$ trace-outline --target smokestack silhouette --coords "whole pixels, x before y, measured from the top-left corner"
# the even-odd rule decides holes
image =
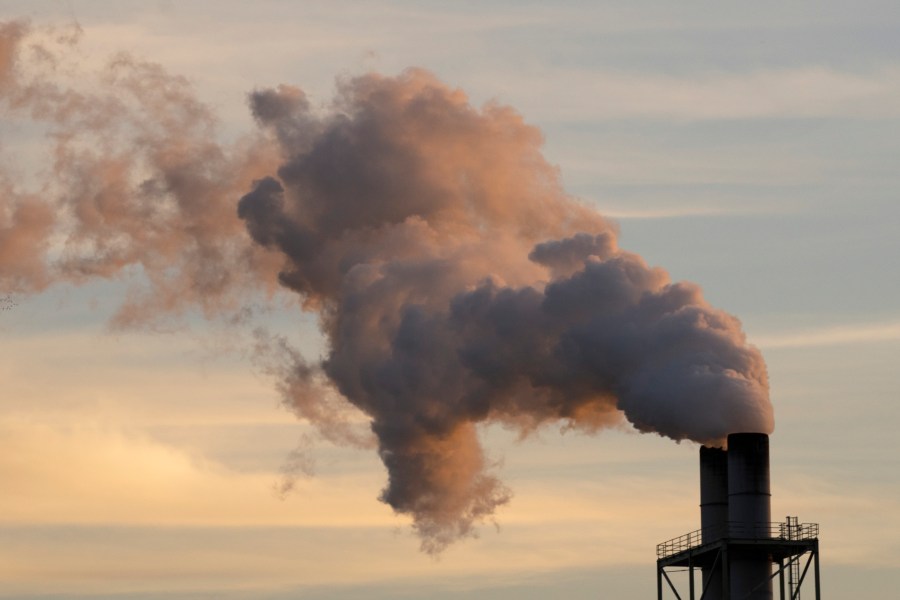
[[[789,517],[782,523],[771,523],[769,457],[769,439],[767,434],[758,432],[740,432],[727,435],[727,449],[700,447],[700,485],[701,529],[666,541],[657,546],[657,597],[661,600],[665,597],[665,585],[678,597],[678,591],[668,573],[670,569],[688,570],[688,597],[695,598],[695,569],[701,569],[702,598],[716,600],[724,599],[773,600],[776,578],[780,598],[799,598],[801,588],[812,565],[811,582],[816,599],[820,597],[819,553],[818,542],[819,527],[817,523],[800,523],[797,517]]]
[[[491,473],[477,436],[479,423],[502,423],[526,433],[551,422],[591,433],[627,420],[639,431],[720,446],[732,431],[772,431],[773,423],[765,365],[759,351],[747,344],[738,319],[707,304],[698,285],[671,281],[665,271],[618,247],[616,226],[563,191],[557,170],[541,155],[542,135],[513,109],[492,103],[478,109],[464,95],[419,68],[391,77],[372,74],[340,80],[330,110],[313,110],[301,89],[285,86],[251,92],[249,105],[262,132],[231,146],[213,143],[215,118],[180,79],[166,75],[158,66],[120,57],[108,67],[115,85],[86,97],[46,80],[25,78],[17,49],[28,28],[13,23],[0,29],[4,107],[49,123],[57,139],[56,196],[22,194],[7,178],[0,224],[0,280],[7,291],[34,292],[54,282],[113,276],[137,264],[147,276],[148,289],[128,300],[117,318],[124,325],[200,306],[209,317],[238,307],[251,291],[278,283],[299,295],[305,310],[316,312],[328,342],[327,355],[317,364],[282,352],[285,402],[332,440],[346,440],[336,406],[347,402],[367,416],[389,479],[380,497],[398,513],[409,514],[427,552],[440,551],[509,499],[509,490]],[[84,150],[77,140],[97,141],[108,153]],[[66,239],[62,253],[49,251],[52,235]],[[12,266],[24,247],[34,264]]]
[[[710,543],[725,536],[728,532],[729,520],[728,455],[724,449],[701,446],[699,453],[700,459],[700,498],[702,543]],[[722,569],[717,565],[703,565],[702,570],[703,591],[705,600],[723,600],[723,582]]]
[[[771,537],[770,526],[771,518],[770,499],[769,438],[764,433],[733,433],[727,437],[728,485],[728,506],[729,536],[739,538],[765,539]],[[753,600],[771,600],[773,596],[773,587],[771,578],[772,566],[769,556],[754,549],[735,552],[731,560],[730,582],[733,596]]]

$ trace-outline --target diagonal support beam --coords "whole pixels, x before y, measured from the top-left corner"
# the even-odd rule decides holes
[[[791,600],[798,600],[800,592],[804,580],[814,556],[815,556],[815,553],[811,553],[807,560],[806,564],[803,570],[797,585],[796,593],[792,594]]]
[[[709,584],[714,574],[722,553],[720,549],[716,554],[711,568],[708,576],[704,582],[703,580],[703,589],[700,596],[699,600],[704,600],[705,597],[709,588]]]
[[[780,574],[794,562],[799,561],[801,554],[795,557],[791,557],[787,564],[784,564],[767,578],[759,583],[744,596],[742,600],[749,598],[766,584]],[[802,575],[799,583],[802,583],[803,577]],[[798,595],[799,593],[800,586],[798,582]],[[796,598],[792,596],[791,600],[796,600]],[[806,567],[808,570],[809,564],[809,560]],[[806,568],[803,573],[805,577]]]
[[[680,596],[677,591],[677,590],[665,571],[666,570],[662,570],[661,572],[663,576],[668,583],[670,587],[670,588],[675,595],[677,600],[682,600]]]

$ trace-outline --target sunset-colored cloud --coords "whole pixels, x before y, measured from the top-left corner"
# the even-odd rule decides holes
[[[506,74],[503,83],[510,96],[515,95],[522,109],[540,119],[595,123],[610,119],[705,120],[737,119],[851,117],[884,117],[897,115],[900,96],[900,66],[888,63],[873,73],[869,71],[853,72],[825,66],[748,70],[744,72],[711,71],[682,76],[656,72],[620,73],[599,68],[561,69],[546,67]],[[568,91],[555,98],[552,108],[539,102],[538,86]]]
[[[900,341],[900,322],[892,319],[881,323],[862,323],[850,325],[840,325],[781,332],[754,336],[754,343],[765,349],[783,349],[868,344]]]
[[[876,598],[894,597],[900,533],[896,344],[900,287],[890,262],[900,253],[897,153],[900,89],[897,10],[887,1],[796,3],[463,3],[345,0],[337,3],[5,0],[0,20],[26,18],[0,30],[0,479],[0,599],[325,600],[608,598],[652,598],[655,544],[699,527],[696,444],[636,432],[619,411],[581,405],[542,420],[546,406],[567,408],[582,390],[565,389],[560,400],[478,421],[478,394],[460,396],[473,417],[444,436],[435,398],[469,381],[438,359],[458,357],[503,387],[510,359],[529,358],[520,372],[543,383],[556,366],[584,361],[586,380],[565,373],[554,382],[583,382],[597,375],[596,344],[571,335],[551,352],[551,337],[528,337],[547,316],[497,299],[571,290],[628,250],[704,287],[703,301],[733,311],[765,358],[777,427],[772,436],[773,519],[789,514],[820,524],[825,596]],[[446,546],[438,560],[423,554],[411,518],[377,501],[386,484],[423,473],[448,502],[419,506],[470,510],[444,530],[476,537]],[[287,222],[318,225],[297,247],[260,249],[236,207],[262,176],[280,183]],[[404,256],[412,263],[463,257],[455,316],[479,319],[442,323],[434,285],[401,287],[427,271],[396,268]],[[437,433],[375,448],[370,415],[347,402],[347,389]],[[567,201],[589,208],[546,236],[552,213],[538,202],[520,241],[503,229],[550,182]],[[433,90],[430,99],[410,93],[351,102],[352,91],[398,82],[412,65]],[[351,270],[354,293],[373,285],[381,295],[337,316],[330,293]],[[367,219],[380,211],[406,237],[368,263],[360,251],[384,232]],[[616,243],[577,235],[595,208],[607,218]],[[324,152],[316,127],[336,146],[378,148],[356,164]],[[335,349],[350,367],[370,359],[358,378],[328,379],[325,368]],[[596,287],[586,303],[556,302],[554,316],[574,321],[598,308]],[[483,136],[439,108],[440,102],[500,126]],[[390,108],[390,99],[418,99],[417,130]],[[337,322],[365,333],[355,356],[343,337],[328,336]],[[330,274],[294,257],[329,245]],[[387,471],[399,447],[430,470]],[[280,243],[275,201],[255,234]],[[612,318],[589,332],[601,336],[637,324]],[[468,324],[463,352],[445,340],[459,322]],[[322,282],[312,295],[279,288],[279,271],[296,287]],[[494,515],[478,501],[486,489],[505,502]],[[517,386],[497,410],[529,404]],[[704,311],[694,323],[706,334],[720,331]],[[414,498],[418,489],[397,484],[395,497]],[[390,220],[412,205],[419,221]],[[368,205],[348,201],[351,179]],[[466,234],[485,243],[458,253]],[[462,495],[446,482],[475,481]],[[427,462],[462,445],[452,460]],[[635,347],[609,334],[616,349]],[[442,202],[422,202],[436,188]],[[652,410],[652,423],[673,416]]]
[[[0,475],[6,482],[8,492],[0,500],[0,521],[6,523],[103,525],[286,526],[342,527],[391,526],[397,522],[383,506],[369,501],[378,476],[333,477],[323,476],[303,481],[301,495],[282,501],[273,493],[279,472],[235,472],[220,464],[158,441],[135,429],[117,429],[109,424],[82,423],[51,426],[23,419],[3,419],[0,429],[8,451],[0,458]]]

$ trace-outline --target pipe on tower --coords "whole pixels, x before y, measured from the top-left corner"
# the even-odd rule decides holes
[[[755,433],[736,433],[728,435],[727,467],[729,536],[733,538],[756,539],[770,537],[771,503],[769,472],[769,442],[767,434]],[[729,576],[731,597],[749,600],[773,600],[773,594],[771,557],[750,546],[739,552],[733,552],[729,559]]]
[[[714,542],[728,535],[728,510],[729,506],[728,489],[728,459],[725,449],[702,446],[700,450],[700,500],[702,539],[703,544]],[[723,600],[723,588],[722,565],[717,564],[701,567],[704,600]]]

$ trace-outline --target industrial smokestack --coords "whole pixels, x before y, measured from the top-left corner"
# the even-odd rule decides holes
[[[771,521],[769,463],[769,440],[765,433],[735,433],[728,436],[727,468],[728,486],[728,508],[729,536],[733,538],[754,539],[771,538]],[[748,546],[736,550],[730,558],[730,580],[731,597],[752,600],[771,600],[773,596],[771,557],[754,546]]]
[[[728,457],[725,449],[702,446],[700,450],[700,489],[701,524],[704,542],[713,541],[721,537],[726,533],[728,521]]]
[[[702,446],[700,450],[700,497],[702,541],[704,544],[713,542],[727,535],[728,527],[728,457],[725,449]],[[702,577],[705,600],[723,600],[723,579],[721,566],[716,564],[702,566]]]
[[[735,433],[727,435],[727,450],[704,446],[700,448],[701,528],[657,545],[657,599],[663,600],[666,583],[677,597],[682,597],[666,572],[670,567],[688,571],[689,598],[695,598],[695,571],[700,568],[702,575],[702,593],[699,600],[773,600],[774,577],[778,577],[779,597],[796,599],[809,567],[814,564],[812,577],[816,600],[820,599],[818,567],[818,523],[799,523],[796,516],[776,525],[771,522],[768,435],[761,433]],[[807,554],[806,565],[801,567],[801,558]]]

